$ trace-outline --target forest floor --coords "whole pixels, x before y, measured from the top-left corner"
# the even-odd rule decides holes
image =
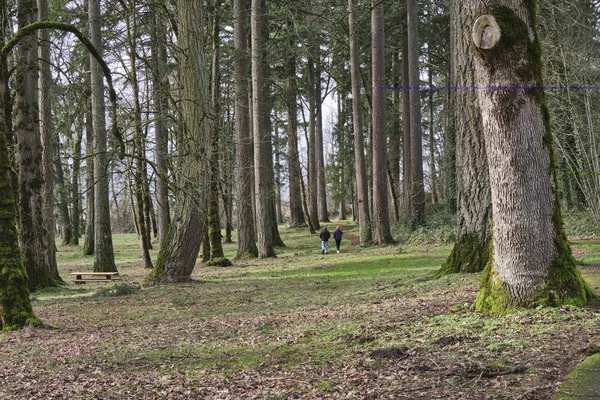
[[[34,311],[50,328],[0,333],[0,399],[515,399],[554,399],[565,376],[600,344],[600,306],[597,301],[585,307],[541,308],[502,317],[489,317],[474,311],[473,304],[478,292],[480,274],[455,275],[433,280],[432,276],[450,252],[452,245],[424,244],[363,248],[356,247],[357,228],[344,223],[346,230],[341,254],[321,255],[319,238],[304,231],[280,230],[287,247],[278,249],[277,259],[236,262],[234,268],[196,266],[193,283],[139,289],[139,284],[148,271],[141,268],[137,241],[134,235],[115,235],[114,241],[118,268],[124,283],[68,285],[32,295]],[[579,238],[571,244],[586,280],[600,293],[600,241],[593,238]],[[68,272],[91,269],[92,258],[80,256],[80,248],[59,247],[59,269],[66,281]],[[228,258],[235,254],[234,244],[225,246]]]

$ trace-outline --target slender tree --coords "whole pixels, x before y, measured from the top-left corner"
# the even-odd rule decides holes
[[[411,221],[412,217],[413,202],[412,195],[412,175],[411,146],[411,124],[410,81],[409,50],[408,31],[407,0],[401,0],[400,24],[401,36],[401,46],[402,92],[402,112],[403,134],[403,157],[402,161],[403,169],[403,213],[406,221]]]
[[[548,113],[544,92],[534,88],[542,86],[541,49],[535,25],[536,7],[535,2],[520,0],[506,0],[491,2],[474,1],[478,17],[472,28],[472,39],[477,50],[474,55],[477,86],[489,89],[478,91],[481,107],[485,142],[489,167],[492,204],[494,222],[492,230],[493,253],[484,271],[481,290],[476,303],[477,309],[493,314],[502,314],[518,308],[545,305],[571,304],[581,306],[594,294],[581,276],[571,252],[564,230],[556,189],[556,181]]]

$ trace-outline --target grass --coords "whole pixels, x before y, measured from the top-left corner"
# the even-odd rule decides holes
[[[414,241],[397,246],[354,249],[350,241],[357,228],[347,229],[341,254],[321,255],[319,238],[302,230],[280,229],[287,247],[277,249],[277,259],[240,261],[227,268],[197,265],[193,275],[195,283],[139,289],[139,283],[148,272],[140,267],[139,246],[135,235],[114,235],[116,264],[123,279],[121,284],[68,285],[32,294],[35,313],[55,329],[0,333],[0,382],[0,397],[113,398],[328,398],[392,398],[403,392],[426,398],[517,398],[532,392],[538,398],[551,398],[556,391],[555,382],[582,358],[579,349],[600,340],[596,334],[600,318],[597,307],[530,310],[504,317],[489,318],[472,310],[481,275],[454,275],[432,280],[432,276],[451,251],[451,245]],[[575,241],[574,252],[588,281],[599,282],[600,245],[589,240]],[[77,247],[59,247],[59,269],[64,278],[69,271],[92,268],[94,258],[81,255]],[[525,373],[481,377],[485,371],[524,367]],[[234,260],[236,244],[224,244],[225,256]]]

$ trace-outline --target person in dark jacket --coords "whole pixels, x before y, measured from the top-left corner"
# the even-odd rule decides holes
[[[328,254],[328,240],[330,239],[331,235],[326,226],[325,226],[321,232],[320,231],[320,236],[322,243],[322,254]]]
[[[343,232],[340,227],[341,226],[337,225],[335,230],[333,234],[333,237],[336,243],[336,247],[338,255],[340,252],[340,246],[342,238]]]

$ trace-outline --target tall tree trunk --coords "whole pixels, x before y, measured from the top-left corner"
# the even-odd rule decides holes
[[[406,221],[411,221],[412,207],[413,200],[411,196],[412,190],[412,175],[411,168],[412,164],[411,157],[411,129],[410,80],[409,52],[408,31],[407,0],[401,0],[401,43],[402,47],[401,51],[402,75],[402,111],[403,133],[403,213]]]
[[[289,47],[290,55],[287,60],[287,114],[288,118],[287,127],[288,172],[289,180],[290,223],[290,227],[295,228],[305,225],[305,218],[302,207],[301,182],[301,170],[298,152],[297,99],[296,70],[297,57],[296,56],[296,42],[292,37],[292,32],[294,32],[294,26],[293,19],[289,19],[288,22]]]
[[[211,100],[213,119],[212,117],[211,143],[212,141],[211,169],[208,216],[210,251],[210,258],[215,263],[221,266],[230,265],[230,261],[224,259],[219,208],[219,190],[220,150],[219,146],[220,138],[220,129],[222,129],[222,121],[220,101],[220,24],[221,0],[214,0],[212,7],[213,15],[212,38],[212,55]]]
[[[194,0],[179,0],[178,5],[179,31],[179,71],[181,103],[182,140],[178,143],[180,157],[178,165],[178,176],[180,188],[177,192],[174,218],[165,244],[161,247],[157,261],[152,271],[144,281],[145,285],[163,282],[182,282],[189,281],[199,253],[201,241],[207,229],[206,225],[209,177],[209,162],[211,147],[210,121],[205,117],[210,110],[210,101],[206,95],[209,91],[209,80],[204,51],[205,42],[204,9]]]
[[[31,291],[59,284],[54,248],[50,248],[48,227],[44,222],[43,184],[42,145],[40,134],[38,107],[38,76],[37,72],[38,56],[37,39],[32,36],[22,38],[19,43],[16,64],[16,88],[15,107],[16,113],[15,132],[18,139],[19,181],[19,238],[23,259],[29,277],[28,286]],[[18,0],[17,5],[17,16],[19,27],[21,28],[37,20],[35,0]]]
[[[249,75],[249,57],[247,37],[248,33],[248,22],[250,14],[250,0],[234,0],[235,25],[234,30],[234,44],[236,51],[236,57],[234,57],[235,83],[235,101],[236,159],[237,216],[238,224],[238,246],[236,258],[257,257],[258,253],[255,237],[253,206],[253,195],[252,191],[253,185],[252,162],[253,138],[250,130]]]
[[[455,145],[456,163],[454,167],[456,172],[457,204],[457,238],[452,252],[438,273],[439,275],[462,272],[478,272],[483,270],[489,258],[489,241],[491,237],[491,219],[492,215],[490,185],[486,151],[483,134],[483,128],[477,92],[473,90],[459,90],[476,86],[474,58],[475,48],[470,36],[464,34],[464,27],[473,25],[473,16],[477,8],[474,2],[454,1],[451,10],[451,81],[460,89],[453,92],[451,114],[461,117],[454,119],[456,140]]]
[[[359,54],[356,17],[357,0],[348,0],[349,16],[350,56],[352,88],[353,118],[354,144],[354,159],[357,191],[358,207],[358,215],[360,235],[360,242],[362,246],[366,246],[370,244],[372,240],[371,224],[369,210],[367,176],[364,151],[364,141],[362,121],[360,68],[358,56]]]
[[[433,99],[434,95],[433,84],[433,62],[431,58],[431,50],[429,47],[427,51],[429,64],[428,69],[428,83],[429,85],[428,96],[429,124],[428,122],[429,134],[429,157],[430,179],[430,187],[432,198],[432,203],[437,204],[439,200],[438,197],[438,190],[437,175],[435,161],[435,145],[434,122],[434,103]]]
[[[273,172],[267,168],[272,165],[270,144],[271,140],[266,113],[264,109],[267,105],[265,89],[266,80],[264,67],[265,47],[264,29],[265,11],[261,0],[252,0],[251,14],[252,64],[252,101],[253,119],[255,183],[256,191],[255,198],[258,253],[259,258],[275,257],[272,226],[274,216],[271,211],[272,201],[269,183],[269,175]]]
[[[372,98],[373,138],[373,196],[374,212],[373,216],[374,226],[374,242],[381,245],[393,243],[393,239],[390,230],[389,218],[387,160],[387,153],[386,106],[385,77],[385,39],[384,32],[383,3],[378,0],[372,0],[371,28],[372,48],[372,85],[373,89]]]
[[[320,221],[329,222],[329,216],[327,204],[327,194],[325,176],[324,147],[323,132],[323,117],[321,78],[321,59],[319,54],[315,70],[316,79],[315,84],[316,115],[315,128],[315,154],[317,166],[317,203],[319,218]]]
[[[29,297],[30,293],[27,285],[27,273],[23,263],[16,224],[17,216],[15,191],[13,187],[13,170],[12,159],[8,152],[9,139],[12,135],[12,108],[8,83],[9,75],[6,54],[0,57],[0,272],[0,330],[7,330],[18,329],[32,323],[37,325],[41,323],[34,314]],[[9,35],[8,7],[4,0],[0,4],[0,40],[2,44]]]
[[[86,173],[85,184],[86,212],[84,242],[82,249],[83,255],[93,255],[95,240],[94,236],[95,228],[94,220],[95,212],[95,193],[94,156],[94,141],[92,114],[91,83],[88,75],[85,80],[86,93],[87,103],[86,101],[85,123],[86,141],[85,152],[86,156],[85,161],[85,167]]]
[[[94,175],[95,179],[94,208],[94,240],[94,272],[106,272],[117,271],[114,259],[110,215],[109,192],[108,178],[107,135],[105,115],[104,90],[103,76],[99,64],[94,57],[90,56],[92,112],[92,118],[94,137]],[[100,1],[96,0],[88,0],[89,10],[90,40],[93,46],[102,54]]]
[[[168,62],[165,42],[164,25],[160,16],[153,12],[153,24],[151,29],[152,47],[151,47],[153,63],[153,80],[152,101],[154,109],[155,156],[157,169],[156,174],[156,197],[157,203],[159,247],[162,247],[167,236],[170,224],[171,224],[168,191],[168,130],[166,126],[168,105],[168,82],[164,71]]]
[[[135,194],[135,207],[134,211],[136,215],[137,228],[140,244],[140,251],[144,268],[150,269],[153,267],[149,251],[151,245],[149,227],[146,223],[145,183],[144,169],[145,159],[145,139],[143,134],[142,123],[141,106],[139,96],[139,87],[137,75],[136,55],[137,27],[137,23],[135,15],[133,15],[135,8],[135,2],[128,2],[129,9],[126,23],[129,48],[130,74],[130,82],[132,86],[134,111],[133,112],[134,131],[133,146],[133,151],[135,158],[134,183],[133,190]]]
[[[312,224],[317,230],[320,229],[318,207],[318,186],[316,150],[316,107],[317,101],[315,91],[316,79],[315,64],[314,57],[311,53],[308,57],[308,86],[307,90],[309,114],[309,120],[308,155],[307,169],[308,179],[308,200],[310,216],[312,219]],[[316,51],[313,46],[312,51]]]
[[[418,89],[420,85],[419,51],[420,49],[418,35],[418,19],[416,7],[416,0],[407,0],[408,40],[408,53],[410,92],[410,100],[411,140],[410,144],[411,148],[411,188],[410,192],[411,204],[411,221],[413,226],[419,226],[425,224],[425,200],[423,170],[421,119],[420,90]]]
[[[400,123],[400,114],[401,100],[400,102],[401,90],[396,90],[400,85],[400,72],[401,66],[400,57],[400,47],[396,47],[392,53],[392,72],[394,89],[392,92],[392,97],[393,109],[391,127],[388,139],[388,164],[390,179],[390,187],[394,200],[393,204],[394,210],[395,222],[400,222],[400,205],[398,199],[399,194],[401,193],[400,184],[400,140],[402,133]]]
[[[581,276],[571,252],[564,230],[556,189],[556,181],[548,112],[544,92],[536,89],[499,89],[508,87],[523,88],[542,87],[541,48],[535,26],[535,2],[508,0],[486,6],[476,1],[478,17],[472,28],[472,39],[477,50],[474,54],[476,73],[476,86],[490,89],[478,91],[481,108],[485,142],[489,167],[492,204],[494,222],[492,230],[493,253],[485,269],[480,293],[475,304],[478,310],[500,315],[522,307],[569,304],[581,306],[594,294]]]
[[[81,207],[80,200],[81,196],[80,189],[81,167],[82,146],[83,130],[83,114],[82,112],[80,122],[72,148],[73,158],[73,171],[70,189],[70,195],[72,203],[72,221],[73,231],[72,240],[70,244],[75,246],[79,246],[80,229]]]

